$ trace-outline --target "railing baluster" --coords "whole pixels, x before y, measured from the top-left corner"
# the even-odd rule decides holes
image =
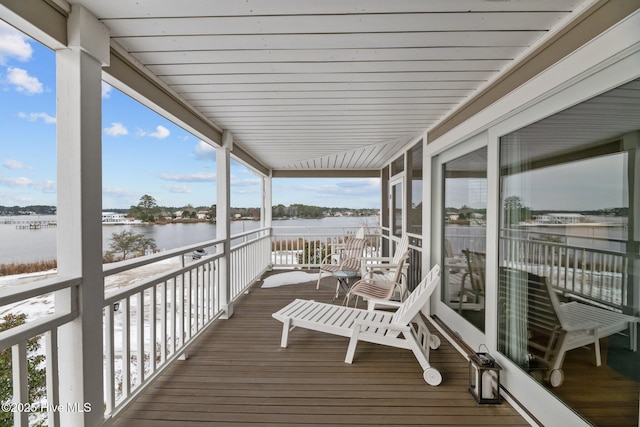
[[[144,380],[144,292],[142,291],[136,295],[137,300],[136,315],[137,347],[136,351],[137,355],[137,387],[141,386]]]
[[[130,302],[129,298],[125,298],[121,304],[123,320],[122,323],[122,379],[122,396],[125,397],[129,396],[131,383],[130,372],[130,308],[129,310]]]
[[[176,348],[177,330],[176,326],[177,320],[176,318],[177,314],[177,278],[173,278],[171,282],[172,283],[171,292],[172,297],[170,313],[170,335],[169,339],[170,341],[169,352],[172,356],[175,352]]]
[[[156,371],[156,348],[157,336],[156,332],[157,312],[157,285],[154,285],[150,290],[150,299],[149,328],[149,333],[150,347],[149,352],[150,358],[149,362],[150,370],[150,376]]]
[[[110,305],[104,308],[104,339],[106,344],[105,359],[105,372],[104,376],[105,396],[105,405],[106,403],[105,413],[109,414],[113,413],[115,406],[115,367],[114,369],[115,359],[114,314],[115,316],[114,307]],[[47,375],[49,375],[49,367],[47,367]]]
[[[186,306],[184,315],[185,329],[185,341],[189,340],[192,335],[192,327],[193,317],[192,310],[193,306],[192,301],[192,286],[193,270],[191,270],[183,277],[188,280],[182,285],[186,287],[186,296],[185,298],[186,302]]]
[[[167,318],[168,302],[167,281],[163,281],[160,286],[161,286],[161,296],[160,325],[160,362],[163,366],[167,358],[167,348],[168,344],[167,335]]]
[[[47,412],[48,427],[60,427],[60,412],[52,409],[58,407],[59,403],[59,383],[58,342],[57,328],[54,328],[45,334],[46,358],[46,401],[48,405]]]
[[[25,341],[21,341],[20,343],[13,346],[11,354],[12,354],[13,391],[13,403],[17,405],[29,403],[28,390],[28,373],[27,350],[27,346]],[[28,411],[24,411],[14,410],[13,414],[14,426],[19,427],[28,427]]]

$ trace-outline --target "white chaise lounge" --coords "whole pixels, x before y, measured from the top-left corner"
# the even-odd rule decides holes
[[[437,349],[440,344],[440,338],[431,334],[420,316],[420,310],[424,307],[440,280],[440,268],[437,264],[432,269],[405,301],[397,304],[398,309],[394,312],[361,309],[298,299],[297,299],[271,316],[283,323],[281,347],[287,347],[289,330],[299,327],[351,338],[350,339],[344,363],[352,363],[358,340],[411,350],[423,369],[423,377],[427,383],[434,386],[440,384],[442,380],[441,374],[429,365],[429,349]],[[388,306],[392,302],[384,300],[384,305]]]

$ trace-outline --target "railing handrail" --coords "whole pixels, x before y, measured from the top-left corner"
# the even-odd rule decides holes
[[[216,239],[202,242],[196,244],[192,244],[152,254],[103,265],[103,271],[104,277],[106,277],[139,267],[163,260],[183,255],[204,247],[208,247],[223,243],[224,239]]]
[[[204,256],[200,259],[176,270],[172,270],[167,273],[163,273],[138,283],[113,290],[108,293],[105,297],[103,306],[107,306],[145,290],[155,285],[166,281],[178,275],[183,274],[205,264],[222,257],[222,254],[214,254],[212,255]]]
[[[59,276],[39,281],[22,284],[18,287],[14,286],[9,286],[0,288],[0,306],[8,305],[16,302],[25,300],[45,294],[80,285],[82,281],[78,277],[71,277]]]
[[[531,240],[526,238],[507,236],[502,236],[503,240],[504,239],[515,241],[524,242],[531,244],[543,245],[560,248],[567,248],[589,252],[599,253],[604,254],[616,256],[621,256],[625,257],[635,255],[625,252],[612,250],[593,248],[580,245],[576,245],[572,244],[538,240]],[[604,239],[607,241],[615,241],[613,240],[608,240]]]
[[[253,234],[259,233],[265,231],[267,231],[271,229],[271,227],[259,227],[261,228],[254,229],[231,235],[229,239],[235,239]]]
[[[567,233],[560,234],[549,231],[534,230],[530,230],[525,228],[503,228],[502,231],[522,233],[529,234],[536,234],[569,238],[584,239],[600,241],[614,242],[619,243],[625,243],[629,241],[627,239],[623,239],[607,237],[570,234],[565,234]],[[614,227],[618,224],[612,224],[610,225],[604,224],[598,227]],[[564,224],[558,225],[563,226]]]
[[[41,335],[74,320],[78,315],[78,311],[75,309],[71,311],[51,314],[37,319],[33,321],[19,325],[7,330],[0,332],[0,350],[4,350],[20,343]]]

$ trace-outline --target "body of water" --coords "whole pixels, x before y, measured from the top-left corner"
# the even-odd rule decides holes
[[[15,224],[0,223],[0,264],[32,262],[44,260],[51,260],[56,258],[56,244],[57,228],[23,229],[18,229]],[[197,223],[182,223],[158,225],[141,224],[127,225],[103,225],[103,252],[108,250],[112,234],[128,230],[143,234],[154,239],[159,250],[166,250],[215,239],[216,235],[216,224],[199,222]],[[378,217],[330,217],[319,219],[303,219],[273,220],[274,235],[290,234],[297,232],[301,234],[308,234],[318,227],[331,227],[322,232],[341,233],[345,228],[378,225]],[[231,221],[231,235],[260,228],[260,221]],[[12,217],[19,221],[55,221],[55,216],[46,216],[24,216]],[[11,219],[8,217],[0,217],[1,220]]]

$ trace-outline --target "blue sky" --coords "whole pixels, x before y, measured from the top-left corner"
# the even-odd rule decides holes
[[[204,142],[103,82],[103,208],[127,208],[138,203],[142,195],[149,194],[162,206],[208,206],[216,203],[216,177],[215,150]],[[36,204],[56,205],[56,160],[55,53],[0,21],[0,205],[21,206]],[[295,203],[335,207],[366,208],[380,208],[380,181],[376,179],[273,179],[273,203],[288,205]],[[238,162],[231,162],[232,188],[231,204],[235,207],[255,207],[260,205],[261,194],[260,178]]]

